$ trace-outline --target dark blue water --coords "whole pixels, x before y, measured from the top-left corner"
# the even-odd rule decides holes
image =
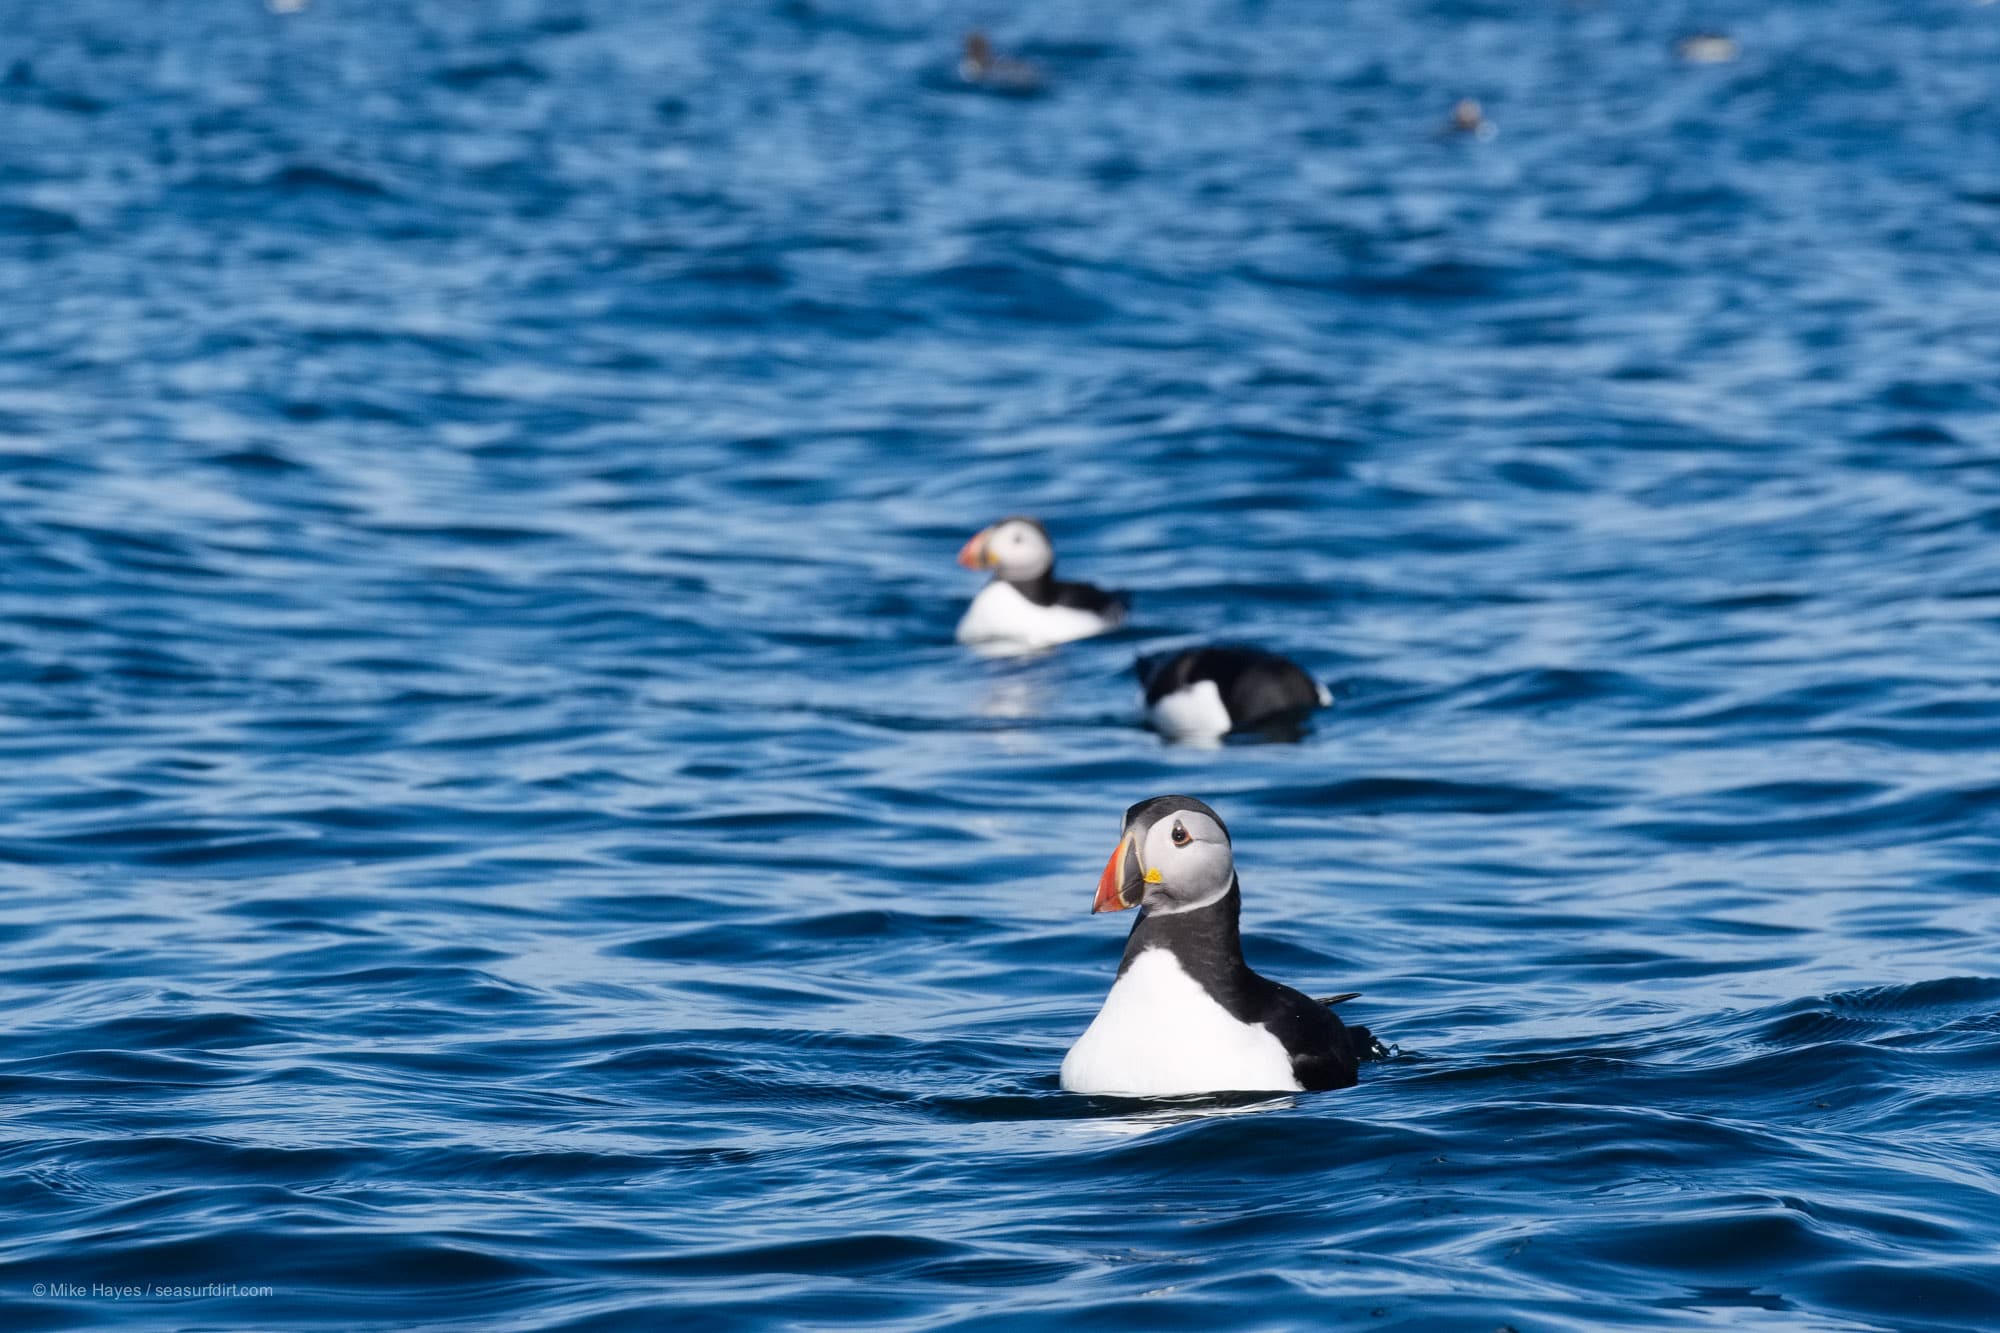
[[[1697,67],[1671,49],[1713,6],[1197,0],[1130,6],[747,0],[387,4],[70,0],[0,12],[0,1313],[6,1328],[1200,1327],[1982,1329],[2000,1323],[2000,258],[2000,9],[1944,0],[1773,4],[1731,19],[1741,58]],[[1126,923],[1087,914],[1125,805],[1170,790],[1211,800],[1235,831],[1252,963],[1302,989],[1364,991],[1345,1011],[1397,1047],[1352,1092],[1150,1108],[1061,1094],[1054,1071],[1107,989]],[[966,534],[1011,510],[1044,516],[1071,573],[1138,593],[1130,630],[1033,660],[982,662],[950,641],[973,582],[951,559]],[[1335,684],[1339,704],[1302,743],[1175,748],[1139,726],[1135,654],[1218,635],[1290,652]],[[957,41],[974,22],[1044,71],[1043,96],[992,97],[957,84]],[[1497,137],[1439,134],[1457,97],[1480,97]]]

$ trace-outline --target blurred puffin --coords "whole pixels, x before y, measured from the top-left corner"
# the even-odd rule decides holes
[[[1300,722],[1315,709],[1331,705],[1332,697],[1326,687],[1289,659],[1249,646],[1217,645],[1139,659],[1134,668],[1145,691],[1149,721],[1164,734],[1183,739],[1218,738],[1235,731],[1282,727]]]
[[[1683,37],[1675,43],[1675,52],[1685,62],[1700,64],[1715,64],[1733,62],[1741,53],[1737,41],[1720,32],[1704,30]]]
[[[1241,897],[1227,828],[1210,806],[1187,796],[1158,796],[1127,810],[1122,835],[1099,882],[1093,913],[1140,907],[1114,983],[1100,1011],[1061,1063],[1061,1087],[1088,1095],[1175,1096],[1218,1092],[1315,1091],[1347,1087],[1356,1083],[1358,1060],[1376,1046],[1367,1028],[1345,1026],[1329,1007],[1352,993],[1321,1002],[1256,974],[1243,959],[1239,930]]]
[[[1464,134],[1483,140],[1493,138],[1498,132],[1497,126],[1485,116],[1482,105],[1477,99],[1466,97],[1456,101],[1444,131],[1449,134]]]
[[[1053,578],[1054,552],[1045,527],[1033,518],[1015,516],[1002,519],[971,537],[958,554],[958,563],[969,569],[992,569],[995,577],[975,596],[956,629],[959,642],[972,643],[1000,641],[1027,647],[1045,647],[1107,632],[1123,623],[1127,608],[1126,598],[1084,583],[1058,581]]]
[[[966,34],[958,73],[963,81],[988,91],[1016,95],[1034,94],[1042,90],[1044,81],[1040,70],[1030,63],[997,54],[984,32],[975,30]]]

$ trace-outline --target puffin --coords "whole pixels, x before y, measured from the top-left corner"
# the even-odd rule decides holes
[[[1719,64],[1734,61],[1742,51],[1736,41],[1725,34],[1704,29],[1683,37],[1674,44],[1675,53],[1685,62],[1699,64]]]
[[[964,38],[958,73],[964,82],[992,92],[1014,95],[1030,95],[1042,91],[1043,78],[1039,69],[1030,63],[995,53],[989,38],[983,32],[974,30]]]
[[[1298,724],[1315,709],[1331,705],[1331,692],[1296,663],[1278,655],[1245,645],[1213,645],[1139,658],[1134,668],[1144,690],[1149,720],[1160,731],[1180,739],[1216,739],[1236,731],[1282,728]]]
[[[1010,515],[969,538],[957,556],[959,564],[969,569],[991,569],[995,577],[977,594],[957,626],[956,637],[962,643],[999,642],[1029,648],[1047,647],[1104,633],[1124,623],[1128,599],[1085,583],[1056,581],[1053,576],[1054,553],[1046,528],[1034,518]]]
[[[1099,881],[1093,913],[1139,907],[1115,981],[1099,1013],[1063,1059],[1059,1081],[1065,1090],[1085,1094],[1161,1097],[1231,1092],[1300,1092],[1344,1088],[1357,1083],[1359,1059],[1377,1049],[1367,1028],[1345,1026],[1330,1007],[1357,992],[1318,1000],[1258,975],[1244,960],[1239,932],[1241,894],[1227,829],[1218,813],[1197,798],[1167,794],[1135,804],[1126,812],[1122,834]]]
[[[1465,134],[1481,139],[1490,139],[1498,133],[1497,126],[1485,116],[1482,105],[1477,99],[1467,97],[1460,99],[1454,104],[1451,115],[1444,128],[1446,134]]]

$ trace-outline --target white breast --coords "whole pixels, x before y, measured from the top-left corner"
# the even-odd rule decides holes
[[[1227,1012],[1185,972],[1170,951],[1155,948],[1143,952],[1115,983],[1099,1014],[1067,1054],[1061,1069],[1061,1087],[1076,1093],[1169,1096],[1226,1091],[1301,1091],[1285,1046],[1262,1024],[1245,1024]]]
[[[1113,627],[1113,623],[1092,612],[1073,607],[1036,605],[1010,584],[996,578],[976,595],[957,627],[957,641],[968,643],[1003,639],[1033,646],[1048,646],[1097,635]]]
[[[1202,679],[1162,697],[1149,707],[1149,717],[1159,730],[1178,737],[1220,737],[1232,730],[1233,722],[1214,681]]]

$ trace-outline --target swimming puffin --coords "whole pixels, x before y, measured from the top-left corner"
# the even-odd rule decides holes
[[[1126,598],[1084,583],[1056,581],[1053,577],[1054,553],[1045,527],[1033,518],[1017,516],[1002,519],[973,536],[958,553],[958,563],[970,569],[992,569],[995,576],[973,600],[957,627],[956,638],[965,643],[1002,641],[1024,647],[1045,647],[1107,632],[1123,623],[1127,607]]]
[[[1039,68],[1027,62],[997,54],[984,32],[976,30],[968,33],[964,39],[959,69],[960,78],[967,83],[994,92],[1015,95],[1028,95],[1042,91],[1043,78]]]
[[[1134,668],[1144,688],[1149,719],[1160,731],[1181,739],[1218,738],[1234,731],[1278,727],[1299,722],[1317,708],[1332,704],[1330,691],[1298,665],[1281,656],[1243,645],[1217,645],[1140,658]]]
[[[1243,959],[1238,924],[1241,899],[1227,828],[1210,806],[1188,796],[1170,795],[1143,801],[1126,811],[1123,834],[1099,882],[1093,912],[1141,908],[1104,1006],[1061,1063],[1061,1087],[1082,1094],[1169,1096],[1238,1091],[1320,1091],[1354,1085],[1359,1057],[1375,1047],[1366,1028],[1345,1026],[1330,1010],[1331,1001],[1318,1001],[1255,974]]]
[[[1677,55],[1687,63],[1706,64],[1728,63],[1737,59],[1741,52],[1737,42],[1725,34],[1716,31],[1702,30],[1685,36],[1676,41],[1674,48]]]
[[[1465,134],[1481,139],[1490,139],[1498,133],[1497,127],[1485,116],[1482,105],[1477,99],[1468,97],[1459,99],[1455,104],[1444,131],[1449,134]]]

